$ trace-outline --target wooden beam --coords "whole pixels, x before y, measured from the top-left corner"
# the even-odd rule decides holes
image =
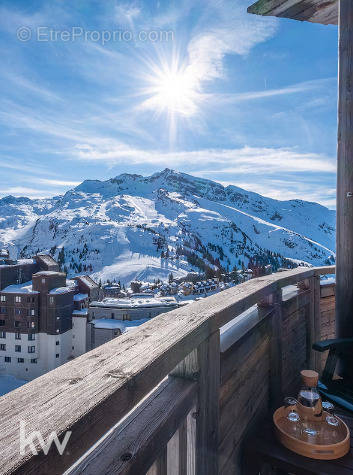
[[[320,287],[320,276],[315,276],[310,279],[309,283],[310,287],[310,303],[309,307],[308,330],[308,345],[309,367],[313,370],[320,371],[320,366],[321,358],[320,354],[312,349],[312,345],[320,340],[321,334],[321,324],[320,301],[321,294]]]
[[[186,417],[180,426],[178,431],[179,443],[179,464],[178,471],[179,475],[186,475],[187,473],[188,461],[188,457],[187,424],[187,420]]]
[[[168,468],[167,467],[167,447],[165,447],[162,452],[162,453],[158,458],[156,462],[156,475],[167,475]],[[131,472],[132,475],[135,473],[144,473],[142,472]],[[112,472],[113,475],[113,473],[115,474],[117,472]]]
[[[337,25],[338,21],[338,0],[259,0],[248,8],[249,13],[266,16],[274,16],[292,19],[300,21],[309,21],[314,23],[329,24]]]
[[[198,351],[199,371],[198,404],[196,432],[196,475],[213,475],[218,474],[218,453],[219,431],[219,401],[220,379],[220,336],[218,330],[199,346]]]
[[[353,336],[353,0],[340,0],[339,33],[339,92],[338,115],[338,154],[337,193],[337,243],[336,300],[336,329],[338,338]]]
[[[177,431],[180,420],[185,420],[189,412],[195,403],[197,394],[197,388],[195,383],[179,378],[169,378],[130,415],[123,423],[119,425],[86,457],[70,471],[70,475],[84,473],[88,475],[94,475],[98,473],[126,475],[132,475],[146,473],[149,467],[156,461],[157,470],[161,473],[166,473],[166,460],[167,444],[173,435]]]
[[[283,343],[282,330],[282,291],[278,291],[272,295],[272,303],[274,310],[272,317],[271,332],[270,370],[270,403],[272,409],[278,408],[281,404],[283,399],[283,389],[282,366],[283,351],[282,347]]]

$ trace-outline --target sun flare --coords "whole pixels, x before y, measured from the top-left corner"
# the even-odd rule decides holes
[[[171,67],[165,66],[155,70],[149,81],[151,85],[147,92],[150,97],[145,101],[145,107],[152,109],[158,112],[166,111],[171,115],[191,116],[195,114],[198,108],[199,95],[198,88],[198,80],[189,68],[185,68],[176,66]]]

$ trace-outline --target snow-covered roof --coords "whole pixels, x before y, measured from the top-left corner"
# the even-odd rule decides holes
[[[60,274],[61,276],[63,273],[56,271],[40,271],[35,274],[35,275],[44,276],[48,276]]]
[[[329,275],[325,276],[322,276],[320,281],[320,285],[331,285],[336,283],[336,276],[334,275]]]
[[[77,276],[78,281],[79,279],[83,283],[90,288],[94,288],[98,287],[98,284],[90,277],[86,275],[80,275],[82,276]]]
[[[88,298],[88,294],[75,294],[73,298],[75,302],[76,301],[80,301],[84,300]]]
[[[174,297],[162,297],[158,298],[152,297],[134,297],[129,298],[106,298],[101,301],[95,301],[91,302],[91,307],[100,307],[123,308],[141,308],[173,306],[179,305]]]
[[[55,288],[49,291],[49,294],[53,295],[54,294],[63,294],[72,292],[75,290],[71,287],[57,287],[59,288]]]
[[[12,293],[32,294],[36,294],[40,293],[38,291],[34,291],[32,287],[32,281],[30,281],[20,284],[14,284],[10,285],[2,290],[1,292]]]
[[[84,309],[78,310],[74,310],[72,313],[73,316],[87,316],[88,314],[88,309],[86,308]]]
[[[34,264],[34,260],[32,259],[19,259],[21,260],[14,261],[10,264],[0,264],[0,267],[5,267],[14,266],[30,264]]]
[[[142,319],[129,321],[125,320],[106,319],[96,319],[91,322],[96,329],[119,329],[123,333],[134,328],[139,326],[148,321],[148,319]]]

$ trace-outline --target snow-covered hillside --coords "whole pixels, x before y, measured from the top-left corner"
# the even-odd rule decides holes
[[[152,281],[157,278],[165,279],[171,271],[175,277],[185,275],[190,271],[230,270],[234,267],[247,266],[250,260],[277,265],[286,265],[290,262],[303,262],[315,265],[333,262],[335,243],[335,212],[317,204],[299,200],[277,201],[234,186],[224,187],[218,183],[166,169],[149,177],[125,174],[106,181],[87,180],[63,196],[40,200],[6,197],[0,200],[0,247],[8,247],[13,256],[28,257],[39,251],[49,251],[71,275],[86,271],[98,280],[116,279],[126,283],[137,278]]]

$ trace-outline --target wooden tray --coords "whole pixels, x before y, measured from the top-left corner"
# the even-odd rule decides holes
[[[273,419],[275,427],[276,436],[281,443],[290,450],[299,454],[313,459],[326,460],[331,460],[343,457],[350,451],[350,432],[347,426],[339,417],[335,416],[341,422],[337,428],[333,428],[325,422],[316,422],[319,433],[315,438],[302,433],[301,424],[291,422],[287,419],[287,415],[291,408],[281,407],[274,412]],[[328,414],[324,412],[324,419]]]

